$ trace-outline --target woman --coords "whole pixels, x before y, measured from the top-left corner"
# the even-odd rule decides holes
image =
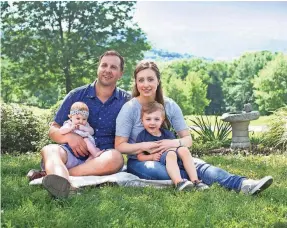
[[[182,146],[190,147],[192,144],[192,139],[180,108],[172,99],[163,97],[159,70],[157,66],[154,62],[146,61],[141,61],[136,67],[134,74],[135,83],[132,94],[132,99],[123,106],[117,118],[116,129],[115,148],[121,152],[128,155],[127,167],[129,172],[143,179],[170,180],[164,165],[156,161],[138,161],[135,155],[144,151],[152,153],[162,153],[170,148]],[[272,184],[273,180],[271,176],[264,177],[260,180],[253,180],[237,175],[233,175],[222,169],[213,166],[199,159],[194,159],[198,176],[205,184],[210,185],[217,182],[223,187],[237,191],[241,191],[246,194],[256,194],[267,188]],[[153,101],[156,101],[164,105],[167,118],[166,126],[171,125],[179,137],[179,139],[173,139],[163,140],[156,142],[147,142],[135,143],[137,136],[144,128],[140,120],[141,107]],[[187,173],[181,169],[181,175],[183,179],[188,179]]]

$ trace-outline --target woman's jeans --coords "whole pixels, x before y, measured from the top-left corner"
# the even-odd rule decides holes
[[[205,162],[200,159],[194,158],[196,168],[198,177],[204,184],[211,185],[216,182],[222,186],[228,189],[232,189],[236,191],[240,191],[242,181],[246,178],[238,175],[233,175],[222,169],[211,165]],[[156,180],[170,180],[169,176],[164,165],[159,162],[155,161],[148,161],[142,162],[135,159],[129,158],[127,164],[127,171],[143,179]],[[181,177],[185,179],[189,179],[188,175],[184,169],[180,169]]]

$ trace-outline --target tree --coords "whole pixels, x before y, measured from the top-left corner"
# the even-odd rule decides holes
[[[209,101],[206,97],[207,89],[207,85],[203,82],[202,77],[202,72],[189,72],[185,79],[183,80],[175,74],[174,69],[168,67],[163,70],[161,79],[163,83],[163,89],[165,95],[171,98],[180,106],[182,110],[184,115],[197,114],[203,114],[206,107],[209,103]]]
[[[66,94],[75,87],[91,81],[95,78],[98,59],[99,55],[109,49],[115,49],[121,53],[127,61],[127,70],[121,84],[127,87],[131,70],[134,66],[136,61],[143,58],[143,51],[151,49],[144,34],[138,26],[132,22],[132,16],[134,9],[135,2],[121,1],[117,2],[77,1],[43,1],[41,2],[14,2],[11,6],[7,2],[1,3],[2,31],[2,53],[4,58],[8,58],[13,64],[14,69],[17,68],[22,74],[17,76],[29,91],[33,91],[41,86],[52,91],[57,90],[59,86],[64,87]]]
[[[205,108],[209,105],[210,101],[206,98],[207,92],[207,84],[205,84],[201,78],[200,74],[195,72],[190,72],[184,82],[184,84],[186,87],[185,91],[186,101],[187,101],[184,107],[185,113],[190,115],[191,114],[200,114],[200,115],[204,114],[204,112]]]
[[[222,114],[225,110],[225,106],[224,97],[222,89],[222,86],[223,82],[227,76],[228,72],[227,67],[228,69],[228,64],[224,62],[211,62],[207,67],[207,72],[210,78],[210,82],[208,83],[207,90],[207,97],[210,101],[210,102],[207,108],[206,106],[205,114]]]
[[[271,52],[267,51],[263,51],[261,52],[247,53],[240,57],[240,59],[236,60],[231,64],[229,69],[231,73],[228,73],[229,77],[224,81],[223,86],[223,90],[224,92],[226,105],[228,110],[232,111],[237,110],[242,110],[244,103],[250,102],[254,106],[256,106],[255,99],[253,93],[253,85],[252,81],[255,76],[268,62],[272,60],[274,56]]]
[[[262,70],[259,73],[254,79],[253,84],[254,82],[255,94],[255,100],[258,105],[261,112],[265,114],[271,111],[275,111],[277,109],[287,105],[287,55],[279,54],[273,61],[269,62],[267,66]]]

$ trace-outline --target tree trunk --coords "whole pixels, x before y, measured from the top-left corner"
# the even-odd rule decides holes
[[[63,70],[64,72],[65,78],[66,94],[68,94],[72,89],[71,80],[70,69],[70,65],[67,63]]]

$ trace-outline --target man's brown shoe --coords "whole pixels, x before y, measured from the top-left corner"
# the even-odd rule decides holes
[[[29,182],[35,179],[36,179],[46,176],[46,172],[44,171],[42,171],[33,169],[29,171],[27,175],[27,177],[29,180]]]

